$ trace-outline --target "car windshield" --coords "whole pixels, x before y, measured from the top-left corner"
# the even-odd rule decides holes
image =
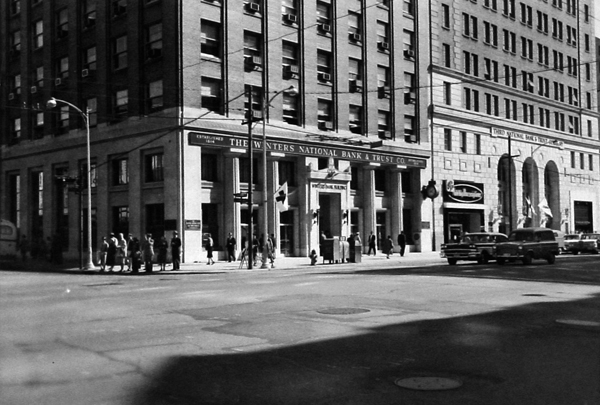
[[[481,234],[470,234],[464,236],[461,241],[464,242],[471,243],[475,243],[488,242],[489,240],[489,235]]]
[[[600,234],[586,234],[588,235],[583,235],[582,239],[592,239],[597,240],[595,239],[600,239]]]
[[[579,240],[580,238],[580,236],[575,234],[571,235],[565,235],[565,240]]]
[[[509,239],[511,241],[533,241],[533,233],[531,232],[515,231],[510,234]]]

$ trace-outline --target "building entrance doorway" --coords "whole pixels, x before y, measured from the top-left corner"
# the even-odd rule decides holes
[[[281,213],[280,218],[280,243],[279,247],[281,255],[286,256],[293,256],[294,238],[293,215],[293,211],[289,210]]]
[[[341,194],[325,193],[319,193],[319,234],[324,233],[329,238],[335,236],[341,236],[342,227],[341,224]]]

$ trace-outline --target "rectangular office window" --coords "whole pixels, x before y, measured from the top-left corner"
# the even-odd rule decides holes
[[[152,153],[144,156],[145,181],[146,183],[155,182],[160,182],[164,180],[163,153]]]
[[[450,44],[444,43],[442,45],[442,50],[443,56],[442,54],[443,62],[443,66],[447,67],[451,67],[451,57],[452,57]]]
[[[287,183],[289,187],[297,187],[296,170],[296,161],[283,161],[279,161],[278,163],[279,183],[282,184]]]
[[[85,28],[90,28],[96,25],[97,15],[97,0],[85,0],[83,7],[83,23]]]
[[[580,153],[580,169],[583,170],[585,169],[585,157],[584,153]]]
[[[129,183],[129,179],[128,160],[127,158],[117,158],[112,160],[112,185],[114,186],[121,185],[125,185]]]
[[[161,109],[164,105],[163,92],[163,80],[158,80],[148,83],[148,106],[150,111]]]
[[[218,155],[211,153],[201,153],[201,180],[205,181],[214,182],[218,181],[219,170],[218,161]]]
[[[332,75],[331,57],[331,53],[327,51],[321,50],[317,50],[317,72],[320,73]]]
[[[68,18],[68,10],[69,9],[65,8],[60,10],[56,13],[56,34],[57,38],[61,39],[66,37],[69,33]]]
[[[450,28],[450,6],[446,4],[442,4],[442,27],[448,29]]]
[[[95,71],[97,67],[97,62],[96,47],[94,46],[84,50],[83,55],[83,68],[88,70],[88,74],[90,73],[89,71]]]
[[[443,95],[444,99],[444,103],[447,105],[451,105],[451,100],[452,96],[451,91],[452,90],[451,83],[447,82],[444,82],[443,85],[443,89],[444,93]]]
[[[222,94],[221,89],[222,87],[221,80],[213,78],[205,77],[201,77],[201,107],[222,114],[223,112]]]
[[[220,25],[215,22],[203,19],[201,22],[201,36],[200,40],[201,44],[201,53],[205,56],[209,56],[213,57],[220,58],[221,54],[221,42]]]
[[[468,141],[467,132],[463,131],[460,131],[460,151],[463,153],[467,153],[468,151]]]
[[[571,168],[576,168],[575,156],[575,152],[573,151],[570,152],[571,160],[570,158],[571,164]]]
[[[153,59],[161,56],[163,51],[163,32],[162,23],[159,23],[148,26],[146,30],[146,59]]]
[[[378,134],[379,138],[386,139],[392,138],[390,127],[390,114],[388,111],[378,110]]]
[[[452,130],[447,128],[444,128],[444,150],[448,151],[452,151]]]
[[[44,25],[42,20],[39,20],[33,23],[33,42],[34,48],[39,48],[43,47],[44,43],[43,35],[44,33]]]
[[[97,98],[90,98],[85,101],[87,112],[88,110],[89,124],[92,128],[93,127],[97,125]]]
[[[349,129],[352,133],[362,134],[363,124],[363,111],[362,106],[350,105],[349,110]]]
[[[481,155],[482,151],[481,150],[481,135],[479,134],[474,134],[475,142],[475,152],[477,155]]]
[[[57,78],[66,79],[69,77],[69,58],[67,57],[61,57],[57,62]]]
[[[125,68],[128,66],[128,61],[127,52],[128,48],[127,43],[127,36],[122,36],[113,40],[113,69],[117,70]]]
[[[295,125],[299,125],[299,107],[298,109],[299,101],[299,97],[293,94],[284,93],[282,97],[283,115],[283,120],[289,124]]]
[[[58,123],[59,131],[62,133],[68,131],[70,123],[69,121],[70,115],[69,106],[62,106],[61,105],[58,119]]]
[[[128,89],[124,89],[115,92],[113,96],[113,104],[114,108],[115,118],[118,118],[127,115],[128,111]]]
[[[593,171],[594,169],[594,159],[592,154],[588,155],[588,167],[590,171]]]

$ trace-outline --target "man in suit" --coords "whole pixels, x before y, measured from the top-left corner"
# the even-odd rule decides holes
[[[228,254],[228,262],[234,261],[235,263],[236,259],[235,254],[236,240],[231,231],[228,235],[226,242],[226,246]]]
[[[376,237],[373,232],[372,230],[371,232],[368,239],[368,243],[369,247],[368,253],[369,257],[372,250],[374,256],[376,253]]]
[[[404,233],[404,231],[400,231],[402,232],[398,235],[398,243],[400,250],[400,254],[402,258],[405,252],[406,242],[406,236]]]
[[[174,230],[173,235],[170,243],[171,247],[171,251],[173,264],[173,270],[178,270],[180,269],[181,253],[181,248],[182,244],[181,240],[178,236],[178,232]]]

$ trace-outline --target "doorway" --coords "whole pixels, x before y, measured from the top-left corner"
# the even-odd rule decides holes
[[[319,193],[319,234],[325,233],[326,237],[330,238],[334,236],[341,236],[342,227],[341,226],[341,194]]]

